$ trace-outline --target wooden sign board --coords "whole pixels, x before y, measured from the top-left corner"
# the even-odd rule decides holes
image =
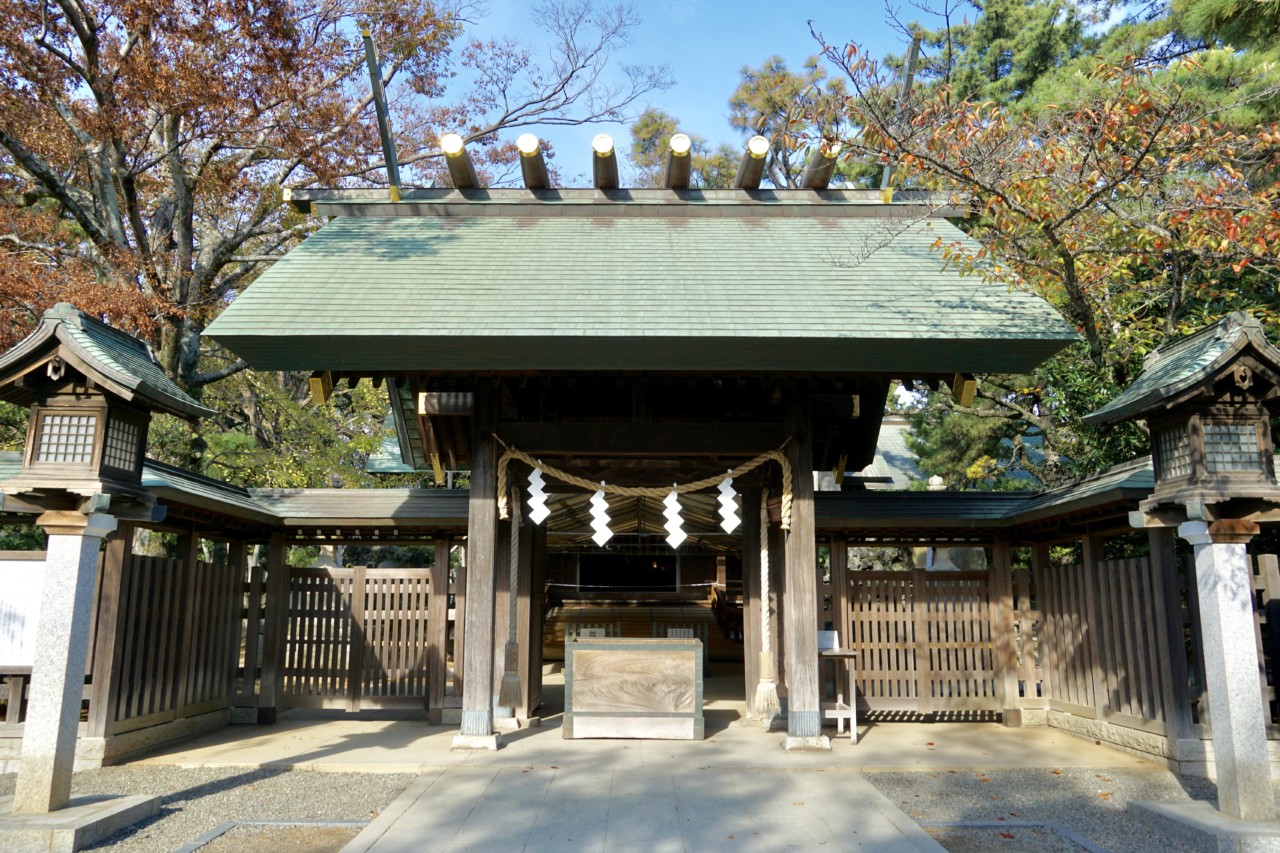
[[[704,735],[703,705],[703,645],[698,639],[580,639],[566,643],[564,738],[611,738],[702,739]]]

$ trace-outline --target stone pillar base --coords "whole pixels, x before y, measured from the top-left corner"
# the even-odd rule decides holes
[[[488,735],[467,735],[459,734],[454,736],[451,749],[455,751],[478,751],[482,750],[495,751],[501,747],[501,735],[495,732]]]
[[[1187,803],[1147,802],[1131,802],[1129,808],[1133,814],[1145,823],[1192,849],[1220,851],[1251,851],[1280,850],[1280,821],[1247,821],[1232,817],[1213,808],[1208,802],[1196,801]]]
[[[815,752],[830,751],[832,747],[829,737],[825,735],[806,737],[799,737],[788,735],[783,739],[782,744],[784,751],[791,752]]]
[[[67,806],[57,811],[43,814],[11,814],[13,798],[0,798],[0,851],[72,851],[91,846],[129,826],[159,814],[161,797],[156,796],[137,795],[122,797],[98,796],[73,797]]]

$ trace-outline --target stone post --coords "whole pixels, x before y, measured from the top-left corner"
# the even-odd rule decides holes
[[[1259,667],[1252,602],[1252,584],[1246,543],[1259,529],[1252,523],[1228,520],[1215,522],[1189,521],[1180,525],[1177,533],[1194,547],[1197,597],[1199,607],[1207,692],[1209,702],[1220,812],[1244,820],[1271,821],[1276,819],[1269,763],[1265,716],[1259,678]]]
[[[61,511],[44,512],[36,521],[48,534],[46,564],[37,632],[37,645],[13,808],[14,813],[47,813],[64,807],[69,803],[93,605],[94,586],[100,541],[117,527],[115,516]]]

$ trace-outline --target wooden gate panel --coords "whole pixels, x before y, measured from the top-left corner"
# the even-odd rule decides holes
[[[999,711],[995,682],[989,575],[985,572],[934,572],[916,571],[850,571],[850,610],[848,632],[856,661],[859,701],[863,707],[873,710],[931,713]]]

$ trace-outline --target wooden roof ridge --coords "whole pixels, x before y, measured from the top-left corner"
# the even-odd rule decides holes
[[[39,324],[29,335],[0,357],[0,387],[7,384],[55,357],[63,357],[82,373],[124,400],[143,399],[154,409],[188,419],[211,416],[217,413],[191,398],[168,377],[151,347],[144,341],[88,315],[69,303],[60,302],[45,311]]]
[[[1190,335],[1165,344],[1148,355],[1143,370],[1128,387],[1108,403],[1083,418],[1086,423],[1101,425],[1144,416],[1148,412],[1176,403],[1207,383],[1211,382],[1246,350],[1252,350],[1259,361],[1275,372],[1280,373],[1280,351],[1267,340],[1259,320],[1245,313],[1237,311]]]
[[[963,218],[968,215],[967,200],[954,194],[919,190],[894,191],[891,202],[882,190],[834,189],[668,189],[628,188],[606,189],[576,188],[525,189],[517,188],[428,188],[403,190],[398,200],[392,201],[382,189],[285,189],[283,198],[301,212],[325,216],[513,216],[521,217],[574,216],[661,217],[665,218],[786,216],[793,217]]]

